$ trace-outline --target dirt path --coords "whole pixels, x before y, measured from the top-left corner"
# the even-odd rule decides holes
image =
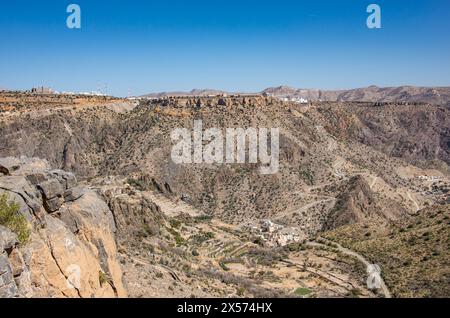
[[[333,247],[334,248],[339,251],[347,255],[353,256],[357,259],[367,267],[370,265],[372,265],[365,257],[358,253],[344,247],[337,243],[321,238],[323,240],[332,243]],[[387,286],[384,281],[380,274],[381,286],[381,288],[386,299],[387,298],[392,298],[392,296]],[[306,244],[307,246],[326,247],[331,247],[329,246],[321,243],[315,242],[307,242]]]
[[[279,219],[306,211],[311,208],[319,204],[330,204],[331,206],[331,201],[333,206],[337,200],[333,197],[322,197],[324,198],[309,203],[302,206],[298,208],[291,209],[282,213],[276,217],[277,221]]]
[[[407,193],[407,196],[409,200],[413,202],[416,208],[416,212],[420,210],[420,207],[416,200],[414,199],[409,191],[405,192]]]

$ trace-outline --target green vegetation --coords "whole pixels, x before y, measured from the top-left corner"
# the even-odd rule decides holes
[[[238,287],[236,291],[236,293],[239,297],[243,297],[245,294],[245,288],[241,287]]]
[[[138,190],[143,191],[145,190],[145,186],[142,181],[132,178],[128,178],[127,181],[128,184],[132,186]]]
[[[108,280],[107,276],[103,271],[99,271],[99,280],[100,286],[103,286],[106,282],[107,284]]]
[[[276,263],[286,258],[287,256],[287,252],[288,251],[283,248],[252,248],[248,251],[247,255],[256,261],[257,264],[265,266],[272,266]]]
[[[360,297],[362,293],[360,292],[362,291],[357,288],[355,288],[351,289],[351,290],[347,296],[349,298],[358,298]]]
[[[289,252],[295,252],[302,251],[306,249],[305,245],[301,243],[291,243],[286,246],[286,247]]]
[[[2,194],[4,195],[0,195],[0,225],[1,225],[6,227],[16,234],[19,240],[20,244],[25,244],[29,240],[30,234],[30,230],[26,219],[19,211],[19,205],[15,202],[9,204],[7,194]]]
[[[194,221],[197,223],[206,222],[208,222],[212,220],[212,216],[208,215],[202,215],[194,217]]]
[[[180,235],[180,233],[173,229],[168,227],[166,227],[167,230],[174,238],[177,246],[183,245],[185,243],[185,239]]]
[[[169,222],[172,228],[178,229],[180,227],[181,223],[182,222],[174,218],[171,218]]]
[[[308,168],[302,168],[300,171],[301,178],[305,181],[306,184],[310,186],[314,185],[314,173]]]
[[[225,271],[229,271],[230,270],[223,261],[220,261],[219,264],[221,268]]]
[[[214,233],[210,232],[204,233],[204,231],[193,236],[192,239],[196,244],[200,244],[205,242],[209,240],[214,238],[215,237]]]
[[[142,237],[152,237],[158,235],[160,232],[160,230],[157,224],[149,224],[145,223],[142,225],[142,229],[143,230],[139,231],[139,236]]]
[[[294,292],[294,294],[300,296],[304,297],[309,295],[313,292],[310,289],[306,288],[299,287],[301,288],[297,288]]]

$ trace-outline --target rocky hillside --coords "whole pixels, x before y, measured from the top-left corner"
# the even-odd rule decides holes
[[[113,216],[107,205],[94,191],[79,185],[73,174],[59,170],[52,170],[47,162],[39,159],[15,158],[0,158],[0,192],[3,202],[0,214],[0,297],[123,297],[127,295],[122,283],[122,273],[118,260],[114,233],[116,229]],[[8,205],[12,209],[7,212]]]
[[[47,162],[39,159],[17,158],[0,158],[0,194],[0,297],[126,297],[227,297],[231,296],[262,297],[343,297],[347,296],[376,297],[376,293],[364,286],[364,271],[358,261],[324,245],[309,245],[293,241],[289,234],[271,230],[263,230],[261,235],[213,219],[184,203],[171,201],[157,192],[144,190],[139,182],[109,177],[92,180],[92,187],[81,186],[71,173],[50,169]],[[282,239],[282,247],[266,243]]]
[[[325,123],[324,127],[332,134],[341,139],[356,141],[367,145],[390,156],[401,158],[413,164],[425,167],[440,167],[445,170],[450,162],[450,108],[421,104],[412,105],[384,104],[349,104],[345,103],[333,104],[322,103],[317,109],[319,116],[315,119]],[[447,165],[438,162],[444,161]]]
[[[450,205],[443,205],[424,209],[415,214],[410,218],[386,227],[377,223],[361,223],[343,227],[324,235],[329,238],[365,255],[375,263],[380,264],[384,270],[384,276],[388,285],[392,288],[395,297],[448,297],[450,292],[449,288],[450,270],[448,266],[450,259],[448,249],[449,243]]]
[[[282,102],[274,98],[257,96],[249,97],[235,97],[226,98],[214,97],[161,99],[144,102],[132,110],[118,112],[107,104],[87,103],[83,105],[74,104],[51,110],[24,109],[23,114],[10,112],[2,116],[0,156],[25,156],[46,158],[53,167],[75,172],[79,177],[90,178],[98,176],[121,175],[143,181],[143,186],[183,199],[205,212],[232,223],[269,218],[283,218],[290,223],[304,226],[309,236],[321,230],[335,214],[330,212],[352,176],[360,176],[372,187],[379,187],[375,192],[374,199],[387,219],[395,218],[405,211],[413,211],[439,199],[431,192],[420,191],[428,186],[417,178],[422,175],[431,175],[446,180],[449,157],[448,109],[427,105],[416,106],[328,103],[320,103],[307,106]],[[171,146],[170,133],[172,129],[182,127],[192,129],[195,119],[202,119],[205,127],[280,127],[280,170],[277,175],[260,175],[258,166],[252,164],[230,165],[174,165],[170,159]],[[434,168],[435,170],[420,169],[409,164],[417,164],[423,168]]]

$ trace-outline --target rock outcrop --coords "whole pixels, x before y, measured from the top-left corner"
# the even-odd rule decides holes
[[[334,207],[330,212],[324,227],[328,231],[345,225],[363,222],[372,222],[377,219],[380,220],[395,220],[399,218],[403,215],[407,215],[407,211],[401,206],[394,201],[385,199],[388,204],[382,205],[363,177],[359,176],[354,176],[343,185]]]
[[[94,185],[97,191],[102,197],[108,205],[113,215],[115,224],[117,228],[117,241],[126,245],[134,240],[133,239],[152,234],[153,235],[158,234],[165,220],[165,216],[162,212],[160,207],[152,201],[152,199],[146,196],[146,192],[138,191],[128,184],[124,183],[122,179],[107,178],[99,180],[99,184]]]
[[[77,186],[77,180],[73,174],[60,170],[51,170],[47,162],[39,159],[21,158],[0,158],[0,194],[6,194],[11,202],[15,201],[19,206],[19,211],[29,223],[30,235],[28,241],[20,243],[16,235],[4,226],[0,226],[0,297],[125,297],[126,292],[123,286],[121,269],[117,259],[116,244],[114,234],[116,230],[113,216],[108,206],[93,190]]]

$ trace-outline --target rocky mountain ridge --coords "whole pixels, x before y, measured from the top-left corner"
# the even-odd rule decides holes
[[[342,90],[330,90],[295,88],[287,86],[280,86],[267,88],[257,94],[272,96],[285,99],[313,101],[358,102],[423,103],[439,105],[449,105],[450,101],[450,87],[422,87],[410,86],[388,87],[368,86],[370,87]],[[166,92],[147,94],[140,97],[147,98],[180,97],[195,97],[221,95],[246,95],[241,93],[235,93],[218,90],[208,89],[195,89],[189,92]]]

